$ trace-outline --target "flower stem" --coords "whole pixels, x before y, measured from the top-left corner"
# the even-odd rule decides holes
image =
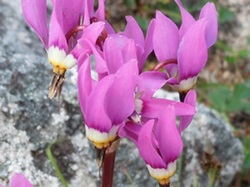
[[[164,185],[159,184],[159,187],[170,187],[170,183],[168,183]]]
[[[175,59],[169,59],[167,60],[166,60],[162,62],[161,62],[155,66],[152,70],[153,71],[158,71],[165,66],[171,64],[177,64],[177,60]]]
[[[113,177],[115,162],[116,151],[119,145],[119,141],[120,141],[119,139],[112,143],[112,145],[108,148],[107,148],[104,159],[103,164],[102,184],[102,187],[112,187],[113,181]]]
[[[113,178],[113,174],[115,162],[115,157],[116,151],[108,153],[105,154],[105,156],[103,166],[103,170],[102,183],[102,187],[112,187]]]
[[[179,93],[179,98],[181,102],[184,102],[185,98],[187,94],[188,93],[183,92],[181,93]]]

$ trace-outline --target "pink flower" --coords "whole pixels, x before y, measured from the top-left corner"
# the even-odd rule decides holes
[[[99,6],[96,12],[94,12],[94,0],[70,0],[72,1],[64,0],[52,0],[53,8],[49,21],[47,19],[47,9],[46,0],[22,0],[22,7],[24,16],[27,22],[35,31],[42,42],[47,52],[49,62],[53,65],[53,69],[54,73],[59,74],[64,74],[65,71],[75,65],[78,57],[75,53],[71,53],[72,49],[76,46],[78,40],[81,36],[81,31],[86,27],[91,24],[91,18],[94,17],[98,20],[104,20],[104,0],[99,0]]]
[[[137,128],[138,137],[135,143],[139,151],[141,156],[145,162],[149,171],[150,175],[158,181],[162,185],[168,184],[171,177],[175,174],[177,167],[177,160],[181,153],[182,152],[183,144],[181,137],[176,125],[176,118],[173,105],[169,107],[162,111],[161,112],[158,120],[150,120],[148,121],[138,129]]]
[[[180,0],[176,0],[177,3],[181,11],[182,19],[182,24],[179,30],[178,29],[174,22],[157,10],[156,14],[155,23],[155,29],[154,33],[153,40],[154,51],[158,60],[165,65],[164,67],[167,71],[169,77],[167,83],[176,90],[180,92],[186,92],[192,88],[196,81],[196,79],[199,73],[204,67],[207,61],[208,56],[207,52],[208,48],[212,46],[215,42],[217,38],[217,27],[218,27],[216,10],[213,3],[207,3],[201,11],[199,19],[195,21],[191,14],[186,11],[181,4]]]
[[[129,61],[123,65],[113,74],[108,75],[103,78],[99,81],[95,81],[91,78],[90,69],[90,65],[89,58],[87,58],[80,68],[78,78],[78,96],[83,115],[85,120],[86,134],[89,140],[93,142],[96,147],[100,149],[108,147],[117,136],[118,129],[132,113],[135,108],[134,95],[134,91],[137,80],[138,72],[137,62],[134,60]]]

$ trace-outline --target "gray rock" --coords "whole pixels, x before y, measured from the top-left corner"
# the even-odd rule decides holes
[[[45,154],[45,150],[48,145],[59,139],[63,140],[53,146],[53,152],[64,175],[69,182],[69,187],[88,186],[100,186],[99,171],[94,159],[95,155],[93,147],[88,141],[84,134],[83,121],[77,98],[76,77],[76,70],[73,69],[66,74],[66,80],[60,100],[60,108],[57,100],[49,100],[47,96],[49,84],[53,76],[51,66],[47,61],[46,55],[40,42],[36,36],[25,23],[22,17],[20,2],[3,0],[0,3],[0,79],[0,183],[6,185],[11,175],[15,172],[23,172],[36,187],[54,187],[61,186],[48,159]],[[200,164],[204,152],[211,153],[218,162],[221,168],[217,186],[227,186],[241,166],[243,157],[243,149],[239,140],[235,138],[228,124],[215,112],[202,105],[198,105],[198,113],[193,122],[183,135],[185,144],[180,175],[173,178],[173,184],[184,186],[192,186],[195,177],[197,179],[199,186],[206,186],[208,182],[208,175]],[[139,156],[138,151],[132,143],[123,139],[117,154],[114,181],[114,187],[135,186],[157,186],[156,182],[149,176],[143,161]],[[160,91],[157,96],[176,98],[169,93]]]

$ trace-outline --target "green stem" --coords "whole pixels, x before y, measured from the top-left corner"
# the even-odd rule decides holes
[[[213,187],[215,182],[216,178],[217,169],[211,168],[209,171],[208,175],[209,177],[209,187]]]
[[[67,181],[66,180],[61,172],[54,156],[52,152],[52,146],[57,143],[59,142],[55,142],[51,144],[46,148],[46,152],[47,156],[49,159],[59,179],[64,187],[68,187]]]

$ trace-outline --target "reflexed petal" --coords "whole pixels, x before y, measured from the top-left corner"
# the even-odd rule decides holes
[[[179,81],[194,77],[202,70],[205,65],[207,61],[208,54],[207,53],[207,47],[205,38],[206,20],[204,19],[200,19],[194,24],[193,24],[183,37],[180,43],[180,46],[178,50],[178,57],[177,62],[178,60],[179,74]]]
[[[155,26],[153,38],[153,45],[156,56],[159,61],[162,62],[165,60],[173,58],[174,59],[176,59],[177,49],[179,44],[179,40],[178,29],[174,22],[168,18],[159,11],[156,12]]]
[[[179,132],[181,133],[191,122],[193,118],[194,114],[193,115],[181,116],[179,128]],[[196,92],[194,90],[190,90],[187,94],[184,100],[184,103],[189,104],[194,107],[196,106]]]
[[[164,68],[167,72],[169,77],[172,77],[173,78],[177,76],[178,74],[178,64],[172,63],[165,65]]]
[[[200,13],[200,17],[198,18],[206,18],[208,22],[207,24],[206,33],[206,37],[207,45],[208,49],[210,47],[216,42],[218,33],[218,21],[216,9],[214,4],[210,2],[208,2],[202,9]]]
[[[122,50],[123,62],[126,63],[131,60],[137,60],[137,50],[136,45],[133,39],[129,39],[127,43]]]
[[[78,72],[78,97],[80,104],[81,109],[84,115],[86,112],[86,104],[89,96],[93,88],[93,86],[91,76],[90,61],[89,57],[88,57],[84,59],[80,59],[84,57],[82,56],[81,56],[78,61],[80,61],[84,60],[84,61]]]
[[[110,74],[114,73],[126,62],[127,62],[132,59],[136,59],[136,49],[133,40],[127,38],[127,37],[120,35],[112,35],[105,40],[104,47],[104,55],[108,69],[108,70]]]
[[[121,46],[118,46],[117,40],[116,39],[112,37],[108,37],[105,41],[103,49],[104,53],[104,57],[106,60],[107,67],[110,74],[115,73],[123,64],[123,58],[121,50]],[[122,46],[123,47],[124,43]]]
[[[82,16],[83,4],[84,3],[82,0],[78,1],[80,0],[58,0],[54,2],[54,9],[56,16],[56,18],[64,34],[66,35],[68,31],[77,26],[80,24],[80,17]]]
[[[123,33],[123,35],[129,38],[134,40],[136,44],[138,44],[142,46],[144,46],[144,36],[142,31],[140,27],[136,21],[132,16],[126,16],[126,18],[127,24]]]
[[[101,132],[109,132],[113,124],[112,123],[107,113],[107,106],[108,102],[110,102],[107,98],[106,100],[107,92],[108,90],[113,83],[115,78],[113,75],[109,75],[104,78],[96,84],[96,85],[89,96],[88,101],[87,99],[85,118],[86,125],[91,128],[95,129]]]
[[[63,31],[56,18],[56,13],[57,12],[53,11],[51,17],[50,25],[49,36],[49,46],[59,47],[59,49],[63,49],[67,54],[68,51],[68,44],[66,39],[65,34]]]
[[[11,179],[10,183],[10,187],[33,187],[31,183],[29,181],[23,174],[17,174],[19,173],[15,174],[14,174]]]
[[[129,121],[130,122],[127,122],[124,126],[120,128],[118,133],[119,137],[123,138],[127,138],[134,142],[136,144],[137,141],[138,143],[138,136],[142,126],[141,124],[137,124],[133,122]]]
[[[108,23],[105,19],[104,22],[106,23],[105,28],[107,32],[107,33],[111,35],[111,34],[115,34],[116,32],[109,22]]]
[[[144,45],[144,52],[141,57],[138,57],[139,69],[141,71],[143,67],[143,66],[145,63],[148,56],[153,50],[153,37],[155,26],[155,20],[152,20],[149,24],[147,31],[147,32]]]
[[[83,38],[77,42],[79,42],[79,45],[77,45],[71,53],[75,55],[84,54],[86,54],[85,53],[89,55],[94,54],[95,60],[95,68],[98,74],[99,73],[106,73],[108,71],[107,68],[106,63],[103,56],[103,51],[100,50],[95,44],[91,42],[87,39],[85,38]],[[78,60],[78,67],[82,66],[81,65],[79,62]],[[80,45],[80,47],[78,46]]]
[[[176,118],[175,114],[174,107],[169,107],[163,111],[160,116],[157,123],[156,128],[156,134],[155,134],[157,138],[159,146],[159,150],[164,161],[166,163],[172,162],[176,160],[180,155],[182,151],[183,145],[183,143],[179,132],[176,126]]]
[[[133,60],[127,63],[126,63],[119,69],[115,75],[115,80],[108,91],[107,92],[107,97],[106,95],[107,103],[107,112],[112,122],[112,123],[117,124],[121,123],[123,121],[132,114],[135,109],[135,104],[134,91],[137,81],[138,72],[137,61]]]
[[[74,57],[78,58],[82,53],[89,53],[91,52],[91,45],[87,44],[89,43],[83,40],[88,40],[92,45],[92,46],[95,45],[97,40],[104,28],[105,24],[104,22],[95,22],[97,23],[93,23],[89,26],[84,29],[82,34],[81,39],[78,40],[78,45],[76,45],[74,49],[70,52],[74,55]]]
[[[181,14],[182,18],[182,22],[179,32],[180,38],[182,38],[185,33],[192,25],[193,24],[195,23],[195,19],[193,17],[183,6],[181,2],[181,0],[175,0],[175,1],[179,7]]]
[[[98,3],[98,9],[96,11],[95,16],[100,20],[105,20],[105,5],[104,4],[105,0],[99,0]]]
[[[153,133],[154,121],[155,120],[151,120],[142,126],[142,127],[139,134],[137,145],[139,151],[141,156],[147,164],[154,168],[166,168],[166,164],[158,153],[156,149],[156,147]],[[166,147],[165,148],[166,150]]]
[[[84,0],[84,16],[83,25],[86,26],[90,25],[90,15],[93,10],[93,1]]]
[[[152,98],[154,99],[149,99],[143,100],[143,103],[142,114],[144,117],[153,118],[158,118],[163,110],[170,107],[174,107],[175,111],[175,115],[182,116],[190,115],[194,115],[196,111],[196,109],[192,106],[188,104],[175,101],[166,99]]]
[[[46,16],[47,16],[46,0],[22,0],[22,8],[25,19],[27,22],[34,30],[35,31],[45,47],[46,48],[48,48],[48,28]]]
[[[179,83],[176,79],[175,77],[171,77],[167,80],[167,84],[174,85],[179,84]]]
[[[143,73],[139,75],[138,80],[138,90],[139,94],[141,91],[145,97],[152,97],[153,94],[165,84],[167,80],[166,81],[167,77],[166,74],[162,72],[154,71],[146,71],[148,72],[143,72]]]

